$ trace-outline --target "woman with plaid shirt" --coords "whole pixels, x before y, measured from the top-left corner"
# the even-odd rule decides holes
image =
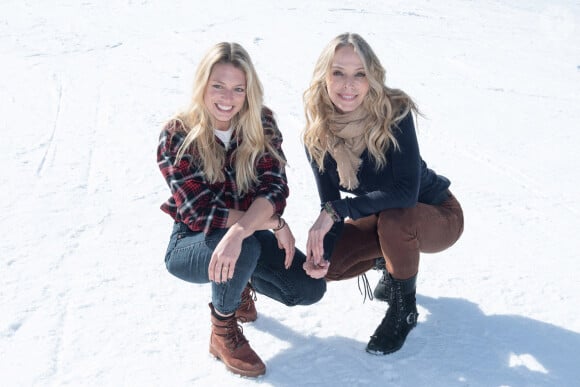
[[[254,301],[256,291],[289,306],[312,304],[321,299],[326,289],[325,279],[312,279],[302,268],[306,258],[294,245],[295,239],[288,225],[282,217],[289,192],[285,172],[285,158],[281,147],[282,137],[270,110],[262,105],[263,91],[249,55],[238,43],[221,43],[214,46],[201,61],[196,73],[192,100],[188,108],[166,124],[161,133],[157,155],[158,165],[171,191],[171,196],[160,208],[175,220],[165,259],[168,272],[191,283],[211,283],[212,300],[210,304],[212,327],[210,339],[210,353],[223,361],[229,371],[246,376],[257,376],[265,373],[265,365],[249,345],[238,322],[254,321],[257,317]]]

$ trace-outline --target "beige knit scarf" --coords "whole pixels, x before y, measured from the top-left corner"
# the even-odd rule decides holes
[[[357,173],[361,163],[360,157],[366,147],[364,135],[368,127],[368,114],[361,106],[354,111],[346,113],[335,113],[329,120],[329,126],[331,138],[329,144],[329,152],[336,162],[341,186],[350,190],[357,188],[359,184]]]

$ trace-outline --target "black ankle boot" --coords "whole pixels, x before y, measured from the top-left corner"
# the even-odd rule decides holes
[[[389,287],[392,299],[386,314],[381,323],[377,328],[371,338],[366,348],[366,351],[373,354],[387,354],[392,353],[398,350],[402,347],[409,332],[416,326],[418,315],[416,305],[416,276],[406,280],[397,280],[393,278],[387,273],[390,283]]]
[[[376,258],[375,269],[382,271],[382,275],[377,284],[373,292],[374,298],[381,301],[386,301],[390,305],[392,302],[391,281],[391,277],[386,268],[384,258]]]
[[[387,302],[390,306],[392,302],[391,283],[391,277],[387,270],[383,268],[381,273],[383,273],[376,286],[373,292],[374,299]]]

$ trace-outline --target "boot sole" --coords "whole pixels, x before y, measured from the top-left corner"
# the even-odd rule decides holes
[[[379,356],[391,354],[400,350],[403,346],[402,344],[400,347],[392,349],[388,351],[372,350],[371,350],[367,348],[364,350],[368,353],[377,356]]]
[[[249,323],[253,322],[257,320],[257,316],[253,318],[247,318],[244,316],[238,316],[236,313],[236,318],[242,323]]]
[[[219,354],[210,347],[210,354],[215,358],[221,361],[229,371],[235,374],[246,377],[257,377],[265,374],[266,370],[265,368],[261,370],[250,371],[244,370],[239,369],[225,362],[219,355]]]

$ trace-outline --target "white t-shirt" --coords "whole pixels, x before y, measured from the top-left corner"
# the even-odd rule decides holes
[[[233,131],[233,127],[231,127],[227,130],[220,130],[214,129],[214,134],[224,143],[226,150],[230,147],[229,146],[231,139]]]

